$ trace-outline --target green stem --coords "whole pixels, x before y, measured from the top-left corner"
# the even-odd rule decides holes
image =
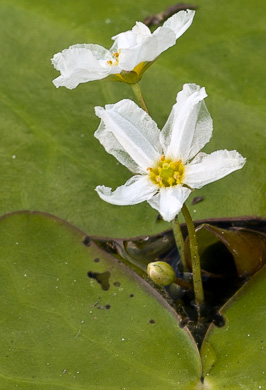
[[[171,222],[176,245],[178,250],[183,268],[183,272],[187,272],[189,271],[185,257],[184,240],[183,236],[178,219],[178,216],[176,216]]]
[[[149,111],[146,104],[141,91],[140,84],[138,81],[137,83],[131,84],[133,91],[137,99],[139,106],[149,114]]]
[[[198,244],[194,224],[188,209],[184,203],[182,210],[181,210],[186,222],[189,236],[190,244],[190,249],[192,265],[193,279],[194,292],[195,296],[195,300],[198,304],[202,304],[204,301],[204,295],[202,283],[201,274],[200,260],[198,250]]]

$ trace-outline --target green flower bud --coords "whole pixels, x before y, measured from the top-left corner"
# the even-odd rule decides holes
[[[173,283],[176,278],[175,273],[172,267],[167,263],[163,261],[156,261],[158,262],[153,262],[148,264],[147,271],[147,273],[151,280],[156,284],[162,286],[166,286],[172,283]]]

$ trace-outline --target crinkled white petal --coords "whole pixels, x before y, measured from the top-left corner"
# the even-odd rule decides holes
[[[117,205],[132,205],[137,204],[150,199],[158,190],[158,188],[150,179],[147,175],[135,175],[128,180],[125,184],[119,187],[113,192],[111,188],[103,186],[97,186],[96,190],[99,196],[105,201],[112,204]]]
[[[116,159],[130,170],[137,173],[147,174],[147,168],[152,167],[160,158],[162,152],[159,140],[159,136],[160,132],[156,124],[149,115],[131,100],[126,99],[112,105],[106,105],[105,108],[99,107],[95,108],[96,115],[102,120],[94,135],[104,147],[106,151],[116,157]]]
[[[148,27],[141,22],[137,22],[135,26],[131,30],[117,35],[112,38],[115,42],[110,51],[115,52],[119,51],[119,66],[124,70],[131,71],[139,64],[143,62],[150,62],[154,60],[163,52],[175,44],[177,39],[188,29],[192,22],[195,12],[190,10],[182,11],[174,15],[165,22],[162,27],[157,28],[154,33],[151,33]]]
[[[200,188],[205,185],[220,179],[237,170],[242,168],[247,160],[236,151],[220,150],[212,153],[211,154],[199,153],[193,161],[185,167],[185,174],[183,182],[192,188]]]
[[[164,51],[175,44],[176,40],[175,33],[171,30],[163,27],[159,27],[153,34],[147,35],[133,34],[136,35],[135,40],[135,44],[127,47],[121,48],[119,59],[119,66],[123,69],[127,71],[131,71],[139,64],[143,62],[150,62],[154,60]]]
[[[149,28],[144,24],[140,22],[136,22],[135,26],[131,30],[117,34],[118,35],[112,37],[112,40],[115,40],[114,44],[112,48],[116,47],[121,49],[133,47],[137,45],[142,44],[144,40],[148,37],[152,35],[152,34]]]
[[[110,66],[107,61],[110,60],[114,60],[110,52],[101,46],[92,44],[85,44],[72,45],[69,49],[64,50],[60,53],[55,54],[51,61],[55,68],[56,69],[61,72],[61,75],[53,81],[55,87],[64,86],[70,89],[75,88],[78,84],[101,79],[106,78],[108,75],[121,72],[121,69],[117,66]]]
[[[180,185],[173,187],[161,188],[159,192],[148,201],[149,204],[160,213],[164,220],[169,222],[174,219],[176,215],[180,212],[184,203],[189,196],[191,192],[191,190],[185,187]]]
[[[161,132],[160,139],[166,156],[175,159],[181,159],[184,163],[194,157],[211,138],[213,126],[211,117],[203,100],[207,96],[205,88],[201,88],[195,84],[185,84],[182,91],[177,94],[176,104],[174,105],[167,121]]]
[[[163,27],[166,27],[174,31],[176,36],[176,39],[180,37],[190,26],[192,23],[195,13],[195,11],[191,10],[187,10],[185,11],[181,11],[175,14],[164,22]]]

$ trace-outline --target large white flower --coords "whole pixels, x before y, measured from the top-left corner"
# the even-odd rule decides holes
[[[189,10],[185,11],[181,11],[174,15],[165,22],[162,27],[157,28],[153,34],[147,26],[140,22],[136,23],[132,30],[121,33],[113,37],[114,43],[110,50],[95,44],[79,44],[71,46],[67,49],[54,55],[52,62],[55,68],[62,74],[53,81],[56,87],[64,86],[70,89],[75,88],[78,84],[90,81],[103,79],[108,77],[118,81],[123,81],[130,84],[135,83],[141,79],[143,73],[163,51],[174,45],[177,39],[188,29],[192,22],[195,11]]]
[[[97,186],[96,190],[100,197],[107,202],[117,205],[134,205],[146,201],[161,214],[164,220],[171,221],[179,212],[193,189],[197,189],[207,184],[220,179],[234,171],[243,167],[245,160],[237,151],[219,150],[208,155],[199,151],[210,140],[212,133],[212,120],[203,99],[207,96],[205,89],[193,84],[185,84],[182,91],[178,93],[176,102],[164,127],[160,133],[156,124],[149,115],[130,100],[123,100],[113,105],[106,105],[105,109],[101,107],[95,107],[96,114],[101,120],[99,127],[95,133],[95,137],[101,142],[107,152],[113,155],[125,166],[136,174],[113,192],[110,188],[103,186]]]

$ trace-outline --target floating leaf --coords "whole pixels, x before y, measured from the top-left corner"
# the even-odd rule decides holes
[[[225,319],[225,326],[221,328],[217,328],[212,325],[207,334],[201,349],[201,354],[203,363],[204,377],[205,377],[203,389],[253,389],[263,389],[266,384],[265,372],[266,360],[265,354],[266,344],[265,334],[266,316],[265,308],[266,304],[265,286],[266,270],[264,266],[259,272],[255,274],[245,286],[222,308],[221,313]]]
[[[204,370],[204,383],[201,382],[201,363],[195,343],[187,330],[179,328],[179,318],[170,306],[144,281],[109,254],[98,247],[93,240],[69,224],[50,215],[39,213],[22,212],[4,216],[0,220],[0,276],[1,294],[0,311],[2,336],[0,343],[1,384],[5,390],[17,388],[28,390],[69,388],[76,389],[89,387],[93,390],[101,388],[145,389],[190,390],[218,388],[233,389],[236,384],[252,389],[252,383],[259,387],[264,385],[265,304],[265,267],[254,276],[248,282],[221,311],[226,321],[225,326],[220,328],[211,325],[201,351]]]
[[[1,297],[0,305],[1,333],[0,347],[1,387],[6,390],[21,389],[82,389],[89,388],[93,390],[100,389],[170,389],[193,390],[198,382],[201,374],[201,364],[196,346],[188,331],[179,327],[179,318],[170,306],[144,281],[118,261],[98,247],[81,232],[72,226],[50,215],[24,212],[4,216],[0,220],[0,275]]]

